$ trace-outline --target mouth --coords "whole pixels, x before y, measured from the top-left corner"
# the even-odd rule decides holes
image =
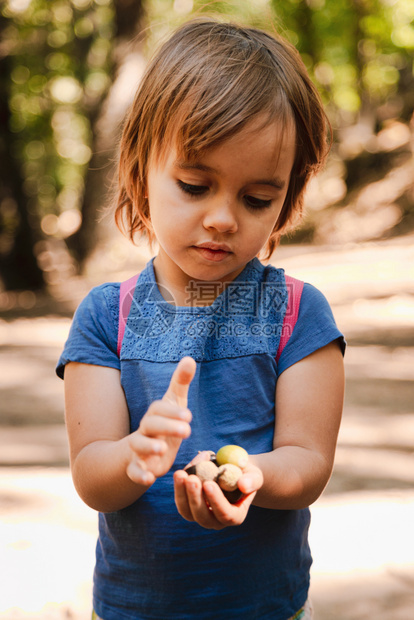
[[[193,246],[200,255],[207,260],[211,261],[218,262],[224,259],[232,253],[231,248],[225,244],[219,244],[211,242],[208,242]]]

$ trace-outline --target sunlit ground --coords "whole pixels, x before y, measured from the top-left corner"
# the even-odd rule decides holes
[[[0,576],[1,590],[0,617],[9,620],[28,617],[43,620],[59,618],[74,618],[82,620],[90,617],[91,584],[96,536],[96,515],[77,498],[67,469],[35,469],[25,470],[12,469],[3,471],[1,478],[1,498],[2,510],[0,536]]]
[[[279,254],[281,264],[293,275],[310,281],[323,290],[332,303],[337,321],[351,342],[346,358],[347,394],[334,474],[326,492],[312,508],[311,544],[313,552],[312,593],[318,620],[411,620],[414,616],[414,538],[412,534],[414,519],[414,368],[413,243],[392,243],[387,246],[375,244],[333,252],[312,250],[304,255],[289,247]],[[96,515],[78,499],[72,485],[67,465],[67,446],[62,422],[63,400],[62,384],[53,375],[53,368],[70,323],[67,318],[50,317],[0,322],[0,406],[3,426],[0,435],[0,534],[0,619],[85,620],[91,617],[91,585],[96,534]],[[23,410],[26,414],[24,430],[15,424]]]
[[[73,491],[68,471],[55,469],[24,471],[12,469],[2,474],[1,483],[2,510],[0,538],[1,619],[28,618],[41,620],[66,618],[87,619],[90,614],[91,580],[96,532],[96,518],[94,512],[84,507]],[[406,593],[408,581],[414,584],[412,525],[414,521],[414,491],[390,491],[386,492],[355,493],[321,499],[312,509],[311,543],[315,560],[312,585],[315,603],[327,601],[331,604],[347,601],[349,607],[355,606],[355,600],[349,600],[351,592],[359,596],[359,609],[363,609],[367,598],[374,595],[377,601],[388,592],[393,595],[401,589]],[[342,618],[355,617],[328,614],[326,618]]]

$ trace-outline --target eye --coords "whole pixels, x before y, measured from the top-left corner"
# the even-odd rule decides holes
[[[249,195],[245,195],[244,200],[247,206],[252,209],[255,210],[265,209],[271,206],[272,200],[268,199],[262,199]]]
[[[184,182],[180,180],[177,181],[178,185],[182,191],[191,196],[200,196],[204,194],[209,189],[208,186],[189,184]]]

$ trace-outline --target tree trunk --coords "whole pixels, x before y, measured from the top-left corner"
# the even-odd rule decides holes
[[[8,80],[11,72],[11,59],[7,56],[1,59],[2,67],[0,82],[0,229],[0,277],[6,290],[17,290],[22,289],[39,290],[43,288],[45,284],[42,272],[37,263],[34,251],[34,246],[39,237],[38,232],[40,228],[37,214],[29,211],[26,196],[22,188],[23,184],[20,163],[13,151],[14,136],[8,129],[10,120]],[[0,18],[0,33],[4,24],[5,20]]]
[[[125,111],[125,105],[117,109],[112,104],[111,99],[112,91],[116,86],[116,82],[109,91],[103,105],[92,113],[91,123],[93,136],[92,152],[93,152],[85,182],[85,189],[82,208],[82,223],[78,231],[66,240],[68,246],[81,268],[90,254],[95,248],[100,240],[97,224],[104,210],[108,203],[114,174],[114,162],[116,158],[116,147],[118,139],[118,128]],[[141,49],[141,45],[136,36],[140,31],[144,13],[144,2],[140,0],[114,0],[114,6],[117,32],[114,53],[114,62],[112,71],[114,79],[125,61],[126,56]]]

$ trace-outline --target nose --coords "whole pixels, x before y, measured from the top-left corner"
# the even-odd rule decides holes
[[[214,205],[211,204],[204,216],[203,225],[207,230],[215,230],[221,233],[233,233],[237,231],[238,227],[236,212],[236,205],[229,200],[224,200],[222,199]]]

